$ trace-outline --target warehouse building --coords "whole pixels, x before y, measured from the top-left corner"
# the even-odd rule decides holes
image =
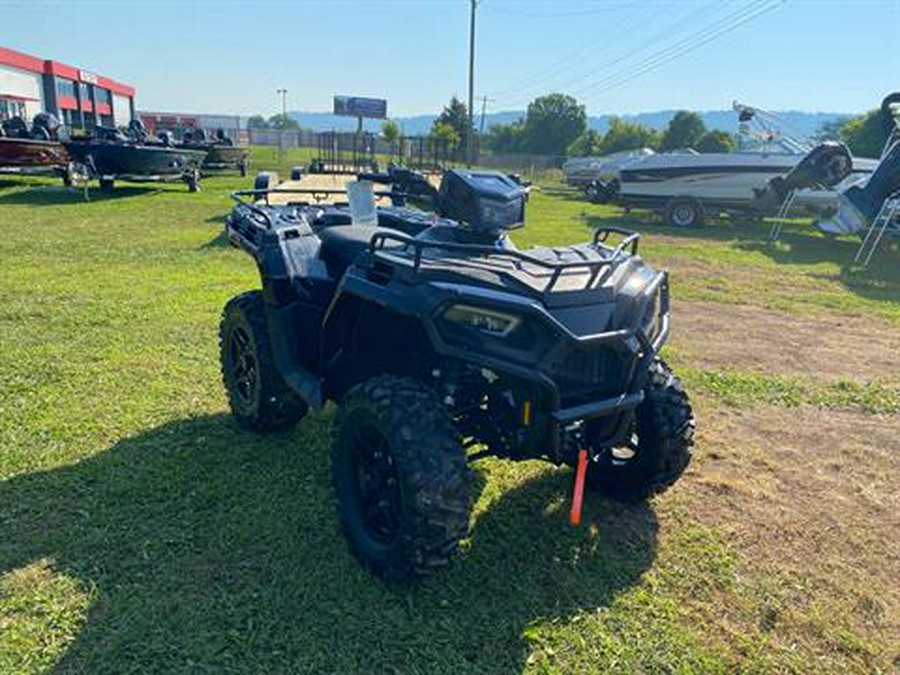
[[[220,129],[230,138],[236,142],[246,142],[246,126],[240,116],[216,114],[203,114],[172,112],[157,112],[141,110],[137,112],[137,116],[145,126],[149,133],[155,134],[163,130],[172,131],[179,139],[187,130],[202,129],[208,134],[212,134]]]
[[[51,113],[71,128],[89,129],[95,126],[126,126],[134,115],[134,88],[106,77],[55,61],[42,59],[9,49],[0,47],[0,121],[18,115],[28,120],[41,111]]]

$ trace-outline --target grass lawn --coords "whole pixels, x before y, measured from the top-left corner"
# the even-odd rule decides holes
[[[0,672],[583,673],[896,672],[900,665],[900,272],[898,245],[882,251],[868,271],[850,267],[856,241],[830,240],[800,226],[789,226],[777,247],[764,246],[768,224],[726,222],[683,232],[580,200],[553,183],[532,198],[528,227],[513,237],[522,245],[583,241],[598,223],[629,224],[646,233],[640,248],[650,263],[671,269],[675,330],[666,356],[689,385],[700,430],[694,460],[681,483],[647,504],[627,507],[588,496],[584,526],[575,531],[566,524],[571,472],[538,463],[479,462],[476,467],[479,490],[469,537],[451,569],[412,588],[390,588],[364,572],[346,550],[333,507],[327,456],[331,411],[305,419],[293,433],[263,437],[241,431],[227,415],[217,358],[217,317],[229,297],[260,284],[251,260],[225,243],[220,231],[232,191],[253,179],[210,177],[197,195],[180,186],[123,186],[88,203],[50,181],[0,178],[0,668]],[[273,166],[272,151],[254,155],[254,170]],[[309,159],[299,150],[279,170]]]

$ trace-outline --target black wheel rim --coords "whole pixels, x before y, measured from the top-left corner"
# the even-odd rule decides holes
[[[607,463],[615,467],[623,467],[634,463],[639,454],[639,440],[636,433],[632,433],[630,437],[623,443],[609,449],[605,452]]]
[[[250,405],[253,400],[257,386],[258,368],[254,351],[248,333],[241,327],[236,327],[231,333],[229,344],[229,357],[231,376],[235,391],[239,399],[246,405]]]
[[[622,471],[627,471],[633,466],[639,463],[641,456],[639,435],[633,427],[630,435],[614,446],[599,449],[593,457],[593,461],[605,471],[617,472]]]
[[[365,530],[372,539],[383,544],[389,544],[396,538],[400,525],[401,499],[396,467],[390,452],[390,445],[382,433],[370,423],[354,427],[350,439],[354,468],[354,485],[359,513]]]

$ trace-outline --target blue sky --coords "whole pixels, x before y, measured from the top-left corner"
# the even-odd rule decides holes
[[[767,109],[852,112],[874,108],[886,92],[900,88],[900,57],[896,45],[900,23],[900,0],[681,0],[480,0],[477,17],[476,97],[491,96],[491,110],[522,109],[533,96],[557,90],[575,95],[592,114],[623,113],[675,108],[724,109],[736,98]],[[0,45],[79,66],[136,86],[141,109],[244,114],[277,112],[281,107],[275,89],[287,87],[289,110],[328,111],[334,93],[387,97],[391,117],[436,112],[455,93],[464,98],[467,92],[468,0],[261,0],[127,1],[79,0],[0,0],[4,8]]]

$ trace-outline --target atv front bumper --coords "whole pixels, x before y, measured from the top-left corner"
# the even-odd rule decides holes
[[[660,317],[661,327],[657,336],[651,342],[641,331],[637,331],[624,342],[638,342],[638,349],[622,393],[568,406],[563,405],[564,398],[555,383],[549,390],[551,394],[551,406],[548,416],[551,429],[545,441],[547,445],[546,450],[553,460],[561,463],[573,461],[577,453],[586,443],[586,425],[590,423],[603,428],[602,438],[595,438],[591,442],[607,447],[615,447],[631,435],[634,410],[644,401],[644,389],[650,369],[668,335],[668,313]],[[613,335],[606,339],[620,341],[621,335]],[[596,337],[602,342],[603,336]]]
[[[377,284],[351,269],[341,282],[341,290],[420,319],[439,361],[475,368],[496,388],[504,389],[519,420],[508,417],[498,423],[503,439],[495,453],[517,459],[544,457],[558,464],[572,460],[588,430],[593,448],[614,447],[630,435],[635,410],[641,403],[650,368],[669,335],[669,298],[666,272],[654,272],[643,277],[644,283],[626,298],[621,291],[601,293],[567,304],[555,304],[553,297],[535,298],[470,285],[442,281],[413,285]],[[479,314],[477,321],[466,323],[451,315],[449,310]],[[594,326],[627,326],[595,332]]]
[[[573,462],[579,449],[587,445],[596,448],[619,446],[631,436],[635,409],[644,401],[644,390],[651,367],[669,335],[669,306],[666,274],[660,273],[656,280],[646,288],[636,303],[643,315],[645,308],[653,307],[653,321],[639,327],[614,330],[588,335],[577,335],[557,322],[555,326],[557,338],[533,365],[524,366],[507,359],[496,358],[484,350],[463,350],[443,339],[446,335],[437,330],[434,338],[444,354],[469,362],[474,362],[509,381],[515,382],[517,405],[526,406],[534,413],[530,415],[520,415],[517,441],[511,445],[510,456],[517,458],[545,457],[558,464]],[[555,322],[554,316],[540,308],[537,312],[543,321]]]

